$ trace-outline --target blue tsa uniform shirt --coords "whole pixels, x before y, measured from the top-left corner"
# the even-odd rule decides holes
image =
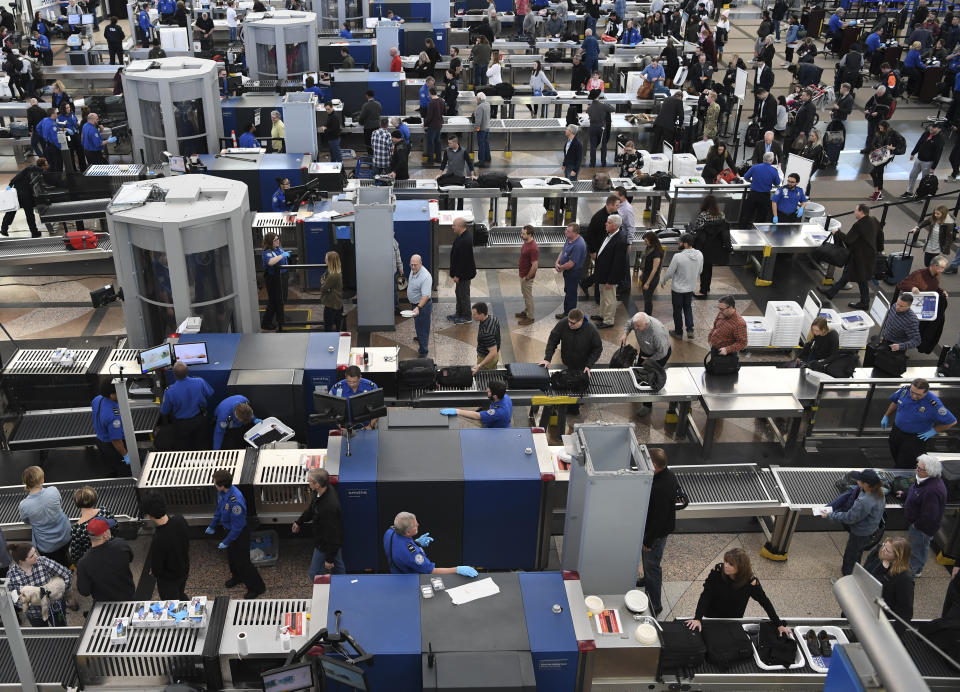
[[[414,542],[413,538],[400,536],[391,526],[386,532],[384,538],[384,547],[391,573],[396,574],[418,573],[427,574],[434,572],[435,564],[428,559],[423,549]]]
[[[919,401],[914,401],[910,395],[910,386],[905,386],[890,396],[890,401],[896,402],[897,408],[894,424],[903,432],[917,434],[927,431],[934,425],[949,425],[955,423],[957,419],[943,404],[940,400],[928,391]]]
[[[800,205],[806,201],[804,191],[796,186],[792,191],[786,187],[780,187],[772,196],[772,201],[776,204],[779,215],[795,215]]]
[[[285,194],[283,188],[278,188],[272,196],[272,210],[275,212],[285,212],[289,209],[285,198]]]
[[[276,274],[278,270],[282,274],[287,273],[288,261],[281,246],[273,249],[263,251],[262,256],[262,263],[265,273],[272,275]],[[268,262],[276,256],[282,256],[281,260],[277,263],[271,266]]]
[[[208,397],[212,396],[214,391],[211,385],[201,378],[193,377],[187,377],[182,380],[178,380],[166,390],[161,407],[161,414],[172,414],[175,419],[191,419],[201,414],[201,408],[205,408]]]
[[[240,135],[238,145],[241,148],[259,148],[260,146],[254,134],[247,132]]]
[[[485,428],[510,428],[512,420],[512,402],[509,395],[505,395],[501,401],[493,402],[489,409],[480,413],[481,423]]]
[[[233,395],[223,400],[215,409],[215,425],[213,439],[213,449],[218,450],[222,449],[223,442],[225,433],[230,429],[242,427],[241,425],[234,417],[234,410],[236,406],[242,403],[249,403],[249,401],[244,395]]]
[[[222,542],[228,546],[237,539],[246,524],[246,516],[247,510],[244,497],[237,487],[233,484],[227,492],[218,492],[217,507],[209,529],[214,530],[219,523],[228,533]]]
[[[125,439],[118,404],[105,396],[98,395],[91,402],[93,425],[97,439],[108,444],[115,440]]]
[[[352,390],[345,379],[338,382],[334,385],[330,391],[331,395],[343,398],[349,398],[356,395],[376,390],[378,386],[370,380],[361,377],[356,391]]]

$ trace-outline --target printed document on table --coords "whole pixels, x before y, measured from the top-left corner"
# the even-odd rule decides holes
[[[446,592],[451,598],[454,605],[461,605],[482,598],[494,595],[500,592],[499,588],[490,577],[478,581],[465,584],[446,590]]]

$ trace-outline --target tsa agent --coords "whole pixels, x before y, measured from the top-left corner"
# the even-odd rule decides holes
[[[283,250],[279,237],[276,233],[271,232],[264,235],[262,261],[268,301],[266,310],[261,322],[261,328],[265,330],[282,329],[284,321],[284,306],[287,295],[288,285],[288,260],[291,252]]]
[[[161,413],[173,417],[178,447],[182,451],[207,449],[208,441],[205,423],[207,400],[214,392],[212,386],[201,378],[188,376],[189,370],[188,365],[178,361],[173,367],[175,382],[166,390],[161,407]]]
[[[377,385],[371,381],[362,377],[362,371],[357,365],[350,365],[345,372],[345,378],[335,383],[329,392],[334,396],[345,398],[349,398],[358,394],[363,394],[378,389]],[[365,427],[365,429],[372,429],[376,427],[377,419],[372,419]]]
[[[231,577],[223,584],[227,588],[231,588],[241,583],[245,584],[248,589],[244,599],[254,599],[266,591],[265,585],[258,571],[250,559],[250,534],[246,519],[247,509],[245,500],[241,492],[232,482],[232,473],[224,468],[214,472],[214,484],[217,491],[217,506],[211,523],[206,530],[206,534],[213,535],[219,523],[228,533],[218,545],[219,549],[226,550]]]
[[[785,185],[778,188],[771,196],[772,215],[774,224],[779,223],[779,217],[783,216],[786,223],[792,222],[792,217],[802,218],[807,200],[804,191],[798,187],[800,177],[795,173],[790,173],[787,177]]]
[[[259,149],[260,145],[255,134],[256,125],[251,121],[247,126],[246,131],[240,135],[238,143],[238,148],[248,148]]]
[[[84,156],[88,164],[107,164],[103,148],[104,143],[111,144],[117,141],[116,137],[112,136],[104,140],[100,131],[98,114],[92,112],[87,115],[87,120],[81,129],[81,146],[84,152]]]
[[[902,387],[890,396],[890,404],[881,421],[882,428],[887,429],[890,424],[890,416],[896,413],[889,439],[889,447],[897,468],[913,468],[918,457],[927,452],[927,440],[956,425],[957,419],[938,398],[929,392],[929,382],[923,378],[916,378],[909,385]]]
[[[284,213],[290,211],[290,206],[286,199],[286,192],[291,186],[288,178],[277,178],[279,186],[271,198],[272,211]]]
[[[123,426],[114,385],[109,382],[104,382],[101,386],[99,395],[94,398],[91,403],[93,425],[97,440],[97,446],[103,458],[116,476],[130,476],[130,461],[125,442]]]
[[[477,570],[470,566],[438,567],[428,559],[424,550],[434,540],[428,532],[415,539],[419,526],[414,514],[407,512],[401,512],[396,515],[393,525],[385,533],[383,541],[384,548],[391,573],[396,574],[418,573],[423,574],[456,574],[472,578],[478,575]]]
[[[512,421],[512,400],[506,393],[506,382],[501,379],[494,379],[487,385],[487,394],[490,404],[488,410],[482,411],[448,408],[440,410],[442,415],[456,415],[473,420],[478,420],[484,428],[510,428]]]
[[[216,407],[214,415],[215,419],[213,438],[213,449],[244,449],[246,446],[243,439],[243,433],[252,424],[260,422],[260,419],[256,418],[248,399],[242,395],[234,395],[226,398]]]

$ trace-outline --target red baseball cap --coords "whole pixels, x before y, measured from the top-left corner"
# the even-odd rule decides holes
[[[101,536],[107,531],[111,529],[116,525],[116,521],[100,518],[94,518],[87,523],[87,533],[91,536]]]

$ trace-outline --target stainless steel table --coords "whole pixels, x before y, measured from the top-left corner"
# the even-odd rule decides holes
[[[777,256],[791,254],[811,254],[829,234],[820,225],[809,223],[786,223],[782,224],[754,224],[752,229],[731,229],[731,240],[735,248],[749,253],[760,252],[760,258],[751,255],[751,261],[757,269],[758,276],[755,282],[757,286],[768,286],[772,284]]]

